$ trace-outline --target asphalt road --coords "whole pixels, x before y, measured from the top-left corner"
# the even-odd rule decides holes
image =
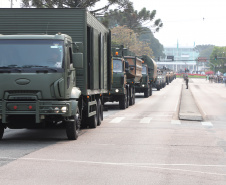
[[[117,109],[117,104],[108,103],[108,111],[104,111],[104,120],[99,128],[93,129],[83,129],[77,141],[67,141],[65,132],[62,128],[33,130],[35,129],[7,130],[2,141],[0,141],[0,180],[1,184],[49,184],[65,184],[94,185],[126,185],[145,184],[172,185],[178,184],[189,185],[226,185],[226,87],[222,84],[211,84],[207,81],[202,79],[194,79],[190,80],[189,89],[192,93],[197,104],[205,119],[202,121],[194,121],[178,120],[178,113],[182,84],[184,83],[182,79],[177,79],[160,91],[154,91],[152,96],[148,98],[143,98],[141,94],[137,94],[136,100],[136,104],[125,110],[121,110]]]

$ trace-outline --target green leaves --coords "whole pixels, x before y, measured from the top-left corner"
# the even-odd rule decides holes
[[[22,0],[22,7],[26,7],[47,8],[87,8],[94,7],[98,1],[99,2],[101,1],[99,0]],[[129,9],[133,7],[132,1],[131,3],[130,0],[108,0],[107,3],[108,4],[102,5],[104,6],[100,8],[92,11],[94,13],[103,11],[107,11],[111,5],[118,5],[118,9],[122,9],[120,8]]]

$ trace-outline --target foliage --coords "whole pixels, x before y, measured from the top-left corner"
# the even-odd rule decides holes
[[[94,7],[98,1],[99,2],[101,1],[99,0],[22,0],[22,7],[27,7],[46,8],[87,8]],[[94,13],[103,11],[107,11],[110,6],[113,5],[118,5],[118,9],[125,8],[127,9],[132,7],[133,3],[129,0],[107,0],[107,4],[103,5],[103,7],[97,9],[92,11]]]
[[[199,57],[204,57],[208,59],[210,59],[210,57],[214,47],[214,45],[198,45],[193,49],[196,50],[198,53],[199,51]],[[201,62],[196,62],[197,65],[201,66],[204,64]],[[211,67],[208,62],[207,64],[205,61],[205,65]]]
[[[215,46],[213,49],[212,53],[210,57],[211,58],[211,62],[214,66],[215,64],[216,71],[221,71],[219,72],[225,73],[226,71],[226,47],[221,47]],[[211,64],[211,69],[214,70],[215,70],[213,66]],[[217,58],[219,59],[215,60],[215,56],[219,57]]]
[[[159,40],[155,38],[153,34],[149,28],[144,28],[142,32],[140,32],[139,40],[140,38],[140,40],[145,42],[148,43],[149,47],[152,49],[154,57],[157,58],[161,56],[165,56],[163,52],[164,51],[164,47],[163,46],[159,41]]]
[[[151,22],[155,21],[154,22],[151,26],[152,30],[154,27],[155,31],[158,31],[163,25],[161,19],[158,19],[154,21],[155,15],[156,17],[156,9],[151,12],[145,8],[138,12],[132,8],[131,9],[127,9],[123,11],[115,9],[116,10],[111,10],[104,15],[104,16],[99,18],[102,23],[107,27],[111,29],[118,26],[125,26],[130,29],[134,31],[137,35],[140,41],[145,43],[151,48],[153,52],[153,56],[156,58],[160,56],[164,56],[163,51],[164,49],[162,44],[160,44],[158,40],[154,37],[153,33],[150,28],[144,27],[143,25],[151,24]]]
[[[207,57],[205,58],[209,59],[214,47],[214,45],[197,45],[195,48],[195,50],[199,52],[199,57]]]
[[[117,26],[111,30],[112,34],[112,42],[118,45],[125,45],[123,46],[137,55],[147,55],[151,57],[153,57],[153,52],[146,42],[143,42],[139,40],[137,35],[134,31],[130,29],[125,26]]]
[[[146,25],[152,22],[153,21],[155,22],[151,26],[153,29],[154,27],[156,32],[160,30],[159,29],[163,27],[163,23],[162,23],[161,19],[157,19],[154,21],[154,19],[156,15],[156,10],[154,10],[151,12],[145,8],[144,8],[140,11],[139,12],[132,7],[129,8],[122,11],[117,9],[113,10],[109,10],[111,11],[105,13],[101,20],[105,25],[107,27],[112,28],[119,25],[120,26],[124,26],[124,25],[133,30],[135,31],[133,32],[140,33],[138,32],[142,31],[143,27],[142,25]]]

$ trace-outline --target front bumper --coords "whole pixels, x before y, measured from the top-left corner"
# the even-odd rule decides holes
[[[3,123],[9,123],[7,122],[7,118],[8,116],[17,115],[34,115],[36,123],[40,123],[42,119],[44,119],[46,115],[56,115],[56,116],[60,115],[64,117],[75,115],[76,110],[78,105],[78,101],[74,100],[68,101],[14,101],[2,100],[4,101],[0,101],[0,121]]]

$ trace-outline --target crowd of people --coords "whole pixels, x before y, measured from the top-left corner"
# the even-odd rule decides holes
[[[209,80],[210,83],[214,83],[212,82],[219,83],[226,83],[226,76],[220,75],[206,75],[206,80]]]

